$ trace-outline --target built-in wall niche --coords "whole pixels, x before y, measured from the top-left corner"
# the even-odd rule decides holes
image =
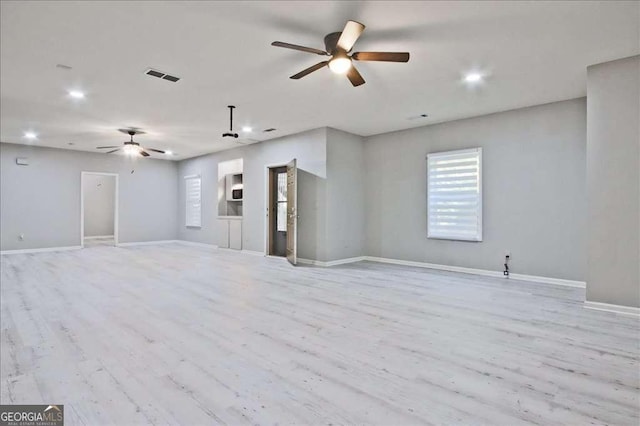
[[[244,190],[243,185],[243,159],[239,158],[222,162],[218,164],[218,216],[243,216],[243,199]]]

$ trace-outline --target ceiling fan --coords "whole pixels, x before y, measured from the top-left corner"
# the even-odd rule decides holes
[[[125,142],[123,147],[117,146],[100,146],[95,149],[105,149],[116,148],[106,152],[107,154],[114,153],[122,149],[124,153],[130,156],[138,156],[147,157],[151,155],[146,151],[150,151],[162,154],[166,153],[165,151],[151,148],[146,148],[142,147],[139,143],[133,141],[133,137],[137,134],[144,134],[145,132],[139,130],[131,129],[118,129],[119,131],[130,135],[130,140]]]
[[[327,65],[334,73],[341,74],[346,74],[353,86],[359,86],[365,83],[365,81],[358,71],[353,65],[352,61],[373,61],[396,62],[408,62],[410,55],[408,52],[356,52],[349,56],[354,45],[366,27],[358,22],[349,20],[346,24],[342,32],[336,32],[326,35],[324,39],[325,51],[313,48],[277,41],[273,42],[272,46],[287,48],[315,54],[323,56],[330,56],[333,58],[318,63],[290,77],[292,79],[299,79]]]

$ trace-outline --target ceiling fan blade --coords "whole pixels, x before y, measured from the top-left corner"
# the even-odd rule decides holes
[[[398,62],[408,62],[411,55],[407,52],[357,52],[352,55],[352,59],[359,61],[375,61]]]
[[[104,149],[113,148],[117,148],[120,146],[99,146],[101,147],[96,147],[96,149]]]
[[[144,148],[147,149],[149,151],[155,152],[163,154],[165,154],[165,151],[151,148]]]
[[[318,70],[323,67],[327,65],[329,61],[322,61],[290,77],[292,79],[299,79],[313,72]]]
[[[140,153],[143,157],[147,157],[151,155],[150,154],[143,150],[141,150]]]
[[[362,33],[366,26],[358,22],[349,20],[346,24],[342,32],[340,37],[337,42],[337,46],[347,52],[349,52],[353,47],[355,43]]]
[[[122,148],[119,148],[106,152],[106,154],[110,154],[120,150]]]
[[[297,50],[309,53],[312,53],[325,56],[328,56],[328,53],[322,50],[317,49],[288,43],[277,41],[271,43],[272,46],[280,47],[285,48]]]
[[[360,86],[361,85],[365,83],[365,81],[361,75],[358,71],[354,66],[351,66],[348,72],[347,71],[347,76],[350,81],[354,87]]]

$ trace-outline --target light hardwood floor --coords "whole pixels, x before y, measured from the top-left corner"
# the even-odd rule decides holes
[[[71,252],[10,255],[1,257],[1,403],[64,403],[67,425],[199,424],[368,424],[401,425],[428,424],[576,424],[638,425],[640,405],[640,325],[638,319],[582,308],[584,290],[532,283],[363,262],[331,268],[292,267],[282,260],[176,244],[122,248],[100,246]]]

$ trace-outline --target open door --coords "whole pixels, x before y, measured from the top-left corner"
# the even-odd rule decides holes
[[[286,256],[288,260],[292,265],[296,265],[297,261],[297,221],[298,217],[297,210],[297,177],[296,158],[286,165],[287,173],[287,229]]]

